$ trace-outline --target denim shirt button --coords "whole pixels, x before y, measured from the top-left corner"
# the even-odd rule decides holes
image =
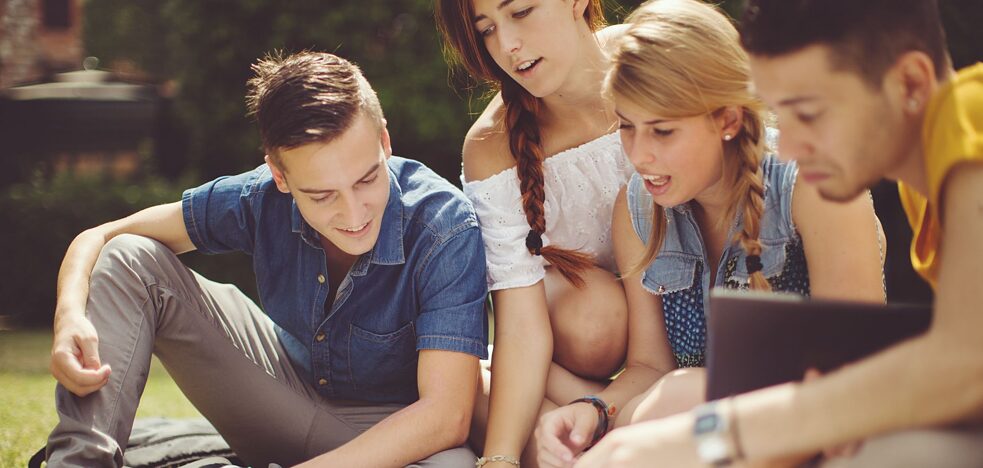
[[[320,284],[324,284],[326,282],[326,278],[325,277],[323,274],[318,274],[317,279],[317,280]]]
[[[659,285],[658,289],[657,290],[658,293],[661,294],[665,293],[666,288],[665,287],[664,285]]]
[[[318,380],[318,384],[321,386],[323,386],[327,385],[328,381],[324,378],[322,378]]]
[[[315,340],[318,342],[322,342],[325,340],[326,336],[324,333],[320,333],[315,336]]]

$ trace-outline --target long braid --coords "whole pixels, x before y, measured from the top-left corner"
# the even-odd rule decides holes
[[[762,246],[759,239],[762,218],[764,210],[764,187],[760,164],[764,149],[762,121],[756,111],[744,108],[743,128],[730,143],[735,154],[728,159],[737,165],[734,172],[734,193],[737,198],[731,205],[735,211],[723,219],[734,219],[737,205],[742,207],[742,229],[735,234],[735,240],[739,242],[745,251],[749,276],[749,287],[754,290],[771,291],[771,286],[761,270],[760,256],[762,252]]]
[[[502,87],[502,96],[506,109],[506,126],[509,132],[509,148],[516,162],[522,198],[522,204],[527,221],[532,230],[542,233],[545,231],[544,201],[545,197],[543,169],[543,152],[539,127],[536,117],[539,110],[539,101],[534,97],[521,91],[518,86],[512,85]]]
[[[541,237],[546,228],[544,204],[545,200],[545,185],[543,167],[544,154],[539,123],[537,119],[540,106],[539,100],[527,92],[511,79],[502,81],[502,97],[505,107],[505,122],[509,135],[509,146],[516,163],[523,209],[531,231],[526,245],[532,255],[541,255],[569,281],[579,288],[585,284],[581,275],[594,261],[593,257],[585,253],[548,246],[543,247]]]

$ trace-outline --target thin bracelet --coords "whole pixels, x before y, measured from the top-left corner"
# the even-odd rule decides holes
[[[519,460],[515,457],[507,455],[495,455],[487,457],[482,457],[478,458],[475,464],[476,468],[482,468],[485,464],[493,462],[503,462],[511,464],[517,467],[521,466]]]

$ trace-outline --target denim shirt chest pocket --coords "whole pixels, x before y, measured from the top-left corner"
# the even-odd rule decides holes
[[[404,391],[413,395],[393,395],[394,390],[406,387],[405,382],[415,382],[417,369],[416,332],[414,322],[411,321],[390,332],[380,332],[369,330],[359,326],[353,322],[349,326],[349,339],[348,362],[354,391],[366,397],[400,397],[406,399],[415,399],[417,390],[415,384]]]
[[[702,262],[701,256],[689,253],[676,251],[665,251],[659,253],[657,257],[643,273],[641,281],[644,288],[654,294],[661,295],[692,288],[696,283],[696,274],[698,265]]]
[[[759,240],[762,247],[762,251],[760,255],[763,267],[762,272],[767,279],[781,274],[785,269],[787,251],[786,246],[793,240],[789,238],[781,238],[767,239],[763,238]],[[734,266],[732,272],[726,280],[733,280],[743,284],[747,284],[749,280],[745,261],[746,254],[743,248],[739,244],[735,244],[732,249],[733,254],[729,257],[728,261],[737,261]]]

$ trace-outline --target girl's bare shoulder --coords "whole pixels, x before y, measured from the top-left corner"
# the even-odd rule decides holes
[[[509,140],[504,121],[505,107],[500,95],[496,95],[473,124],[465,138],[462,152],[464,179],[469,182],[482,180],[508,169],[515,165],[509,146]]]

